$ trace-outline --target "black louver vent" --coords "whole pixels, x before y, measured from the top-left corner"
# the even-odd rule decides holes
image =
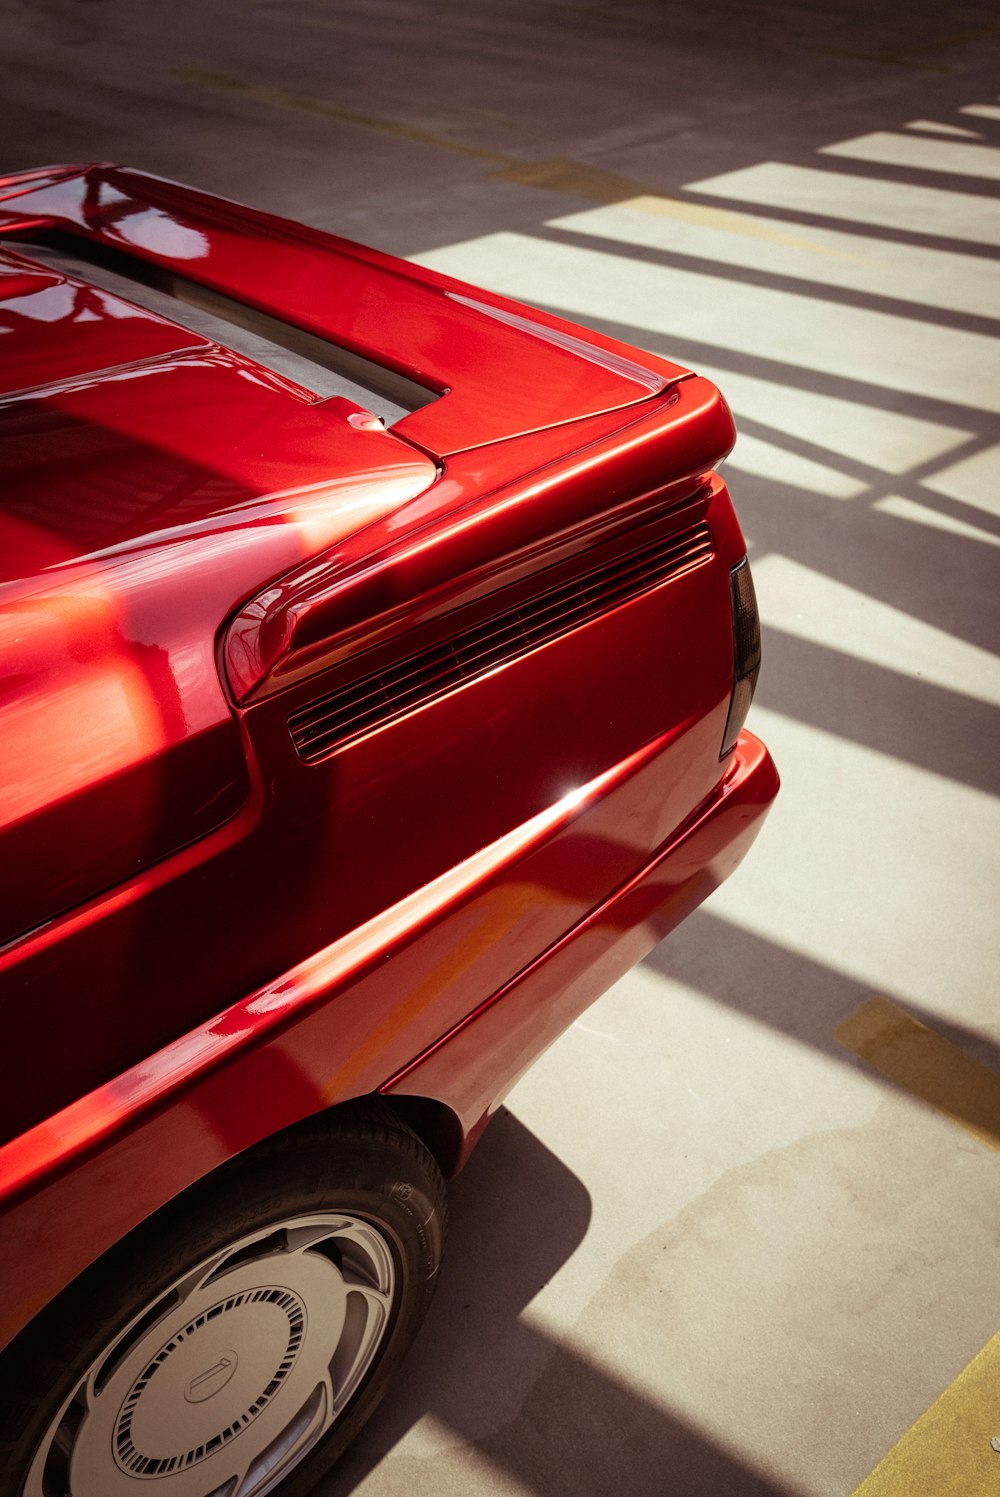
[[[706,524],[700,523],[664,537],[658,537],[531,596],[428,647],[355,680],[294,712],[287,724],[298,755],[307,762],[317,761],[350,741],[522,655],[707,560],[712,554],[711,532]]]

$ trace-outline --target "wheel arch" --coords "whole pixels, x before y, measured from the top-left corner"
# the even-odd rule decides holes
[[[443,1175],[449,1179],[458,1172],[468,1155],[469,1143],[458,1115],[445,1103],[432,1097],[396,1094],[377,1094],[378,1102],[392,1111],[399,1121],[415,1133],[432,1155]]]
[[[0,1363],[0,1486],[3,1497],[50,1489],[42,1469],[64,1491],[68,1444],[98,1405],[88,1397],[80,1402],[78,1382],[108,1377],[108,1348],[124,1348],[130,1358],[142,1336],[158,1337],[183,1300],[173,1293],[176,1286],[223,1299],[211,1314],[240,1305],[240,1296],[284,1295],[304,1326],[309,1293],[316,1289],[316,1262],[328,1280],[340,1273],[340,1256],[323,1252],[303,1271],[297,1245],[277,1240],[287,1217],[313,1231],[317,1211],[329,1215],[327,1230],[341,1237],[354,1232],[362,1249],[382,1238],[365,1294],[378,1293],[385,1303],[370,1325],[378,1333],[377,1358],[357,1338],[356,1317],[331,1321],[333,1340],[351,1359],[336,1373],[321,1337],[319,1365],[329,1386],[325,1403],[317,1390],[305,1402],[311,1426],[325,1409],[330,1416],[302,1451],[289,1466],[285,1446],[264,1428],[253,1460],[278,1459],[295,1492],[311,1490],[372,1412],[419,1325],[436,1287],[447,1220],[447,1200],[440,1171],[428,1147],[377,1095],[355,1099],[305,1118],[237,1154],[219,1169],[236,1170],[221,1198],[216,1171],[211,1171],[129,1232],[42,1309],[8,1346]],[[291,1288],[259,1288],[238,1279],[254,1271],[243,1245],[252,1239],[265,1254],[290,1254],[280,1278],[263,1280]],[[90,1434],[87,1460],[97,1451],[110,1473],[113,1454]],[[86,1492],[106,1491],[103,1475],[87,1466]],[[170,1340],[168,1351],[209,1318],[202,1303],[198,1320]],[[215,1272],[224,1258],[226,1272],[238,1276],[229,1287],[215,1285]],[[124,1363],[126,1379],[107,1408],[114,1411],[135,1370]],[[207,1265],[214,1276],[194,1281],[191,1264]],[[298,1430],[303,1411],[292,1404],[290,1429]],[[288,1358],[287,1331],[276,1355]],[[305,1379],[317,1375],[304,1359]],[[79,1364],[66,1361],[69,1347]]]

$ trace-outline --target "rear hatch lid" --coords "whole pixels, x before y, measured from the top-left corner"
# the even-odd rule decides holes
[[[187,283],[203,287],[373,361],[417,383],[437,397],[397,423],[398,433],[441,460],[453,453],[634,405],[658,394],[688,370],[501,297],[356,244],[147,174],[112,166],[55,169],[30,177],[0,179],[0,234],[58,230]]]
[[[268,581],[424,491],[438,475],[434,461],[383,429],[380,422],[346,398],[325,400],[229,349],[78,279],[7,256],[0,257],[0,943],[22,934],[208,834],[236,814],[248,795],[247,763],[215,662],[216,635],[227,616]]]

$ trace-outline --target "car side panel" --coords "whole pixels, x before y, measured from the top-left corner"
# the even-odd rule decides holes
[[[308,685],[258,704],[242,715],[256,792],[236,822],[181,855],[0,954],[0,1001],[6,1042],[24,1064],[0,1100],[3,1138],[21,1132],[399,901],[664,733],[672,734],[657,826],[637,828],[638,851],[655,846],[708,796],[722,775],[719,754],[733,672],[727,577],[743,546],[725,489],[718,483],[707,513],[717,551],[711,560],[374,733],[320,764],[304,765],[292,749],[284,719]],[[535,923],[507,946],[508,977],[560,932]],[[410,1049],[418,1050],[463,1016],[442,993],[426,1015]],[[79,973],[101,973],[100,995],[80,988]],[[629,871],[616,864],[608,869],[608,887]]]
[[[196,1179],[275,1131],[348,1098],[377,1090],[438,1097],[455,1113],[468,1146],[514,1079],[601,990],[623,973],[736,866],[757,831],[778,784],[764,746],[744,733],[722,785],[694,817],[650,856],[637,856],[637,827],[651,829],[672,774],[671,740],[658,740],[598,780],[582,810],[561,802],[488,851],[499,864],[491,874],[455,870],[432,891],[437,909],[414,907],[411,925],[380,922],[366,951],[349,945],[302,966],[0,1150],[0,1182],[16,1193],[0,1219],[0,1276],[16,1289],[4,1303],[0,1345],[6,1344],[57,1293],[133,1227]],[[499,982],[508,935],[537,909],[558,909],[562,936],[546,944],[544,933],[534,932],[540,954]],[[415,1049],[427,1008],[442,988],[462,994],[466,1012],[450,1032]],[[625,863],[631,874],[615,881],[608,875]]]
[[[444,1099],[462,1120],[468,1149],[516,1081],[565,1028],[668,934],[736,868],[753,841],[778,788],[777,773],[765,747],[746,732],[739,739],[736,757],[720,792],[682,834],[674,838],[603,903],[594,907],[566,938],[550,947],[508,986],[495,992],[451,1031],[382,1088],[385,1094]]]

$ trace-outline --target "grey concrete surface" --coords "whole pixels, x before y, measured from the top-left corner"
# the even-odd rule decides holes
[[[591,1009],[521,1082],[455,1189],[446,1283],[391,1399],[321,1495],[668,1494],[672,1497],[844,1497],[1000,1327],[997,1293],[1000,1167],[995,1149],[857,1059],[833,1032],[875,994],[886,996],[993,1072],[1000,1070],[997,992],[998,552],[1000,541],[1000,205],[1000,23],[989,5],[825,3],[402,3],[398,1],[136,5],[120,0],[7,0],[0,23],[0,169],[95,157],[129,161],[377,244],[607,330],[709,372],[729,395],[742,435],[727,470],[749,541],[766,630],[764,671],[751,722],[769,741],[785,788],[747,864],[679,931]],[[934,1074],[960,1117],[962,1090],[946,1050]]]

